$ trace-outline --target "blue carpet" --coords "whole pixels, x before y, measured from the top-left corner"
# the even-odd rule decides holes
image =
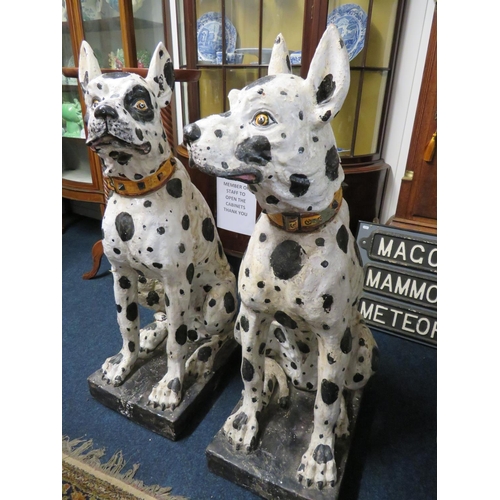
[[[173,494],[186,496],[194,500],[247,500],[259,498],[242,488],[211,473],[206,466],[205,450],[240,398],[242,386],[237,363],[229,368],[223,380],[223,392],[210,406],[204,418],[186,438],[173,442],[146,429],[98,403],[89,395],[87,377],[96,371],[107,357],[119,351],[122,342],[116,325],[110,265],[104,256],[97,278],[85,281],[81,275],[91,269],[91,247],[101,237],[100,222],[81,217],[68,227],[62,238],[62,326],[63,342],[62,433],[72,438],[92,439],[96,448],[106,448],[109,457],[116,451],[121,450],[129,464],[140,463],[135,477],[145,483],[173,487]],[[436,442],[437,350],[374,330],[381,353],[380,370],[366,388],[341,493],[340,500],[431,500],[437,497],[437,446]]]

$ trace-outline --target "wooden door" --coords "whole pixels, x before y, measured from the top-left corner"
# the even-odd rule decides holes
[[[437,47],[436,10],[435,12],[430,37],[423,77],[405,175],[402,180],[401,188],[396,213],[389,223],[391,225],[437,234]]]

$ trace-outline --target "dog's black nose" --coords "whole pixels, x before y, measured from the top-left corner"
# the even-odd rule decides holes
[[[185,127],[184,126],[183,135],[184,143],[188,145],[189,145],[193,142],[199,139],[201,135],[201,131],[198,125],[194,124],[190,124]]]
[[[104,119],[108,117],[115,119],[118,118],[118,114],[114,108],[108,105],[103,104],[97,107],[94,112],[94,116],[97,118],[102,118]]]

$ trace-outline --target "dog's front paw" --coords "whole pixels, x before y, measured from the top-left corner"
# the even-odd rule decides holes
[[[124,355],[121,350],[119,353],[109,358],[103,363],[102,368],[103,374],[102,378],[115,386],[118,386],[122,384],[129,374],[134,364],[134,360],[128,355]]]
[[[223,433],[236,450],[242,450],[247,453],[248,453],[255,449],[258,430],[258,424],[256,416],[254,412],[247,413],[241,409],[237,411],[227,419],[223,427]]]
[[[297,471],[297,480],[308,487],[315,486],[321,490],[326,487],[334,487],[337,479],[337,469],[333,449],[333,443],[319,443],[321,444],[310,445],[303,457],[300,465]]]
[[[172,410],[179,406],[182,398],[182,383],[178,377],[172,378],[167,378],[165,377],[157,383],[153,388],[149,396],[149,404],[153,404],[155,408],[161,406],[162,411],[168,408]]]

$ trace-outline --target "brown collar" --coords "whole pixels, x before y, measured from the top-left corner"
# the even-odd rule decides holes
[[[169,179],[175,170],[175,165],[176,165],[174,157],[171,155],[160,167],[154,174],[137,181],[114,177],[106,177],[105,179],[109,189],[121,195],[130,197],[144,195],[157,190],[163,186]]]
[[[338,212],[342,203],[342,188],[339,188],[335,193],[332,201],[327,208],[320,212],[292,213],[267,214],[272,224],[281,228],[288,232],[309,232],[314,231],[334,218]]]

